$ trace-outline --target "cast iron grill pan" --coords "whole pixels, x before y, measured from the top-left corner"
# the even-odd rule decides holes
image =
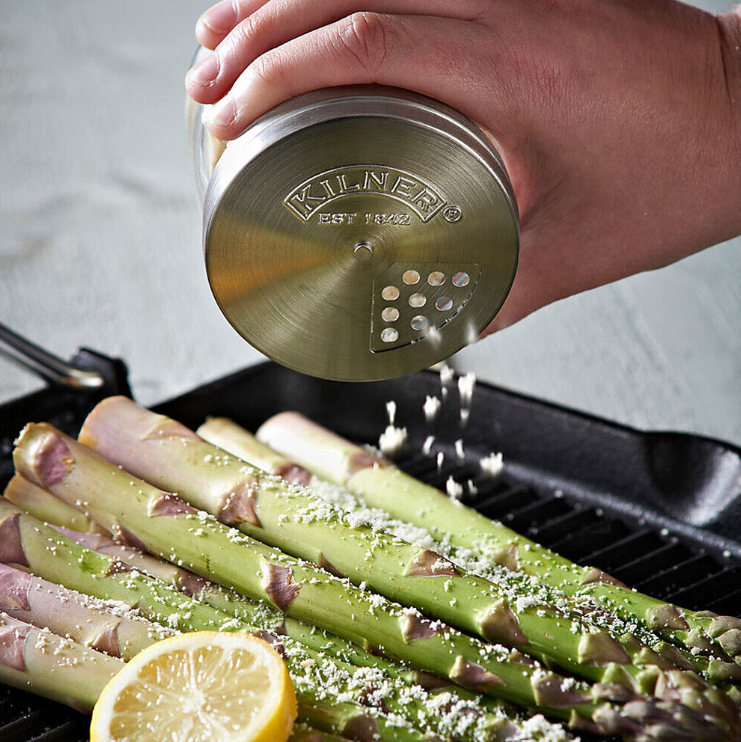
[[[396,464],[415,477],[443,489],[449,475],[465,484],[469,478],[479,492],[466,503],[573,560],[599,567],[642,591],[693,609],[707,608],[723,614],[741,615],[741,451],[727,444],[686,434],[641,432],[480,383],[476,388],[468,425],[460,424],[458,389],[452,384],[436,422],[427,425],[421,408],[427,395],[440,396],[440,377],[431,371],[393,380],[356,385],[308,378],[268,362],[225,377],[160,405],[157,409],[195,428],[208,415],[227,415],[254,431],[265,419],[282,410],[297,410],[354,441],[374,444],[387,423],[386,401],[397,402],[397,424],[409,428],[409,445]],[[107,389],[93,394],[47,389],[0,406],[0,485],[4,487],[12,472],[12,440],[27,421],[47,420],[75,436],[88,411],[106,393],[127,393],[125,369],[120,362],[83,350],[89,366],[100,368],[109,379]],[[88,719],[62,706],[2,686],[0,690],[0,742],[82,742],[87,739]],[[478,460],[493,451],[504,453],[505,471],[495,480],[482,476]],[[429,434],[436,438],[431,457],[421,454],[422,443]],[[454,442],[463,438],[465,460],[456,459]],[[438,468],[435,454],[444,452],[444,463]]]

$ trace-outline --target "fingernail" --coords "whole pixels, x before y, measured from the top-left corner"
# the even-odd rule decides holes
[[[233,123],[237,115],[237,109],[235,101],[231,94],[228,94],[219,102],[214,105],[208,118],[207,123],[220,127],[228,126]]]
[[[207,86],[213,83],[219,72],[219,61],[216,53],[212,53],[188,71],[188,79],[202,86]]]
[[[232,0],[225,0],[207,11],[198,22],[205,25],[211,30],[218,33],[222,33],[231,30],[238,20],[236,10]]]

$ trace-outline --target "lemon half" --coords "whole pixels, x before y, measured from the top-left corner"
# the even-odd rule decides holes
[[[155,643],[138,654],[107,684],[94,708],[91,723],[91,742],[287,742],[297,713],[295,693],[285,664],[277,652],[265,641],[246,634],[204,631],[183,634]]]

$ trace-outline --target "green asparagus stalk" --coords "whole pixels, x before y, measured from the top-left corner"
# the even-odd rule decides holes
[[[605,631],[618,640],[632,634],[664,659],[687,669],[692,668],[707,676],[712,665],[705,656],[697,656],[685,648],[678,648],[662,639],[655,633],[635,621],[628,621],[604,609],[593,599],[585,597],[569,598],[554,586],[538,582],[536,588],[530,575],[518,571],[514,552],[510,549],[499,554],[496,562],[466,549],[435,541],[431,534],[423,528],[393,518],[385,511],[367,506],[365,502],[341,485],[327,482],[313,475],[309,486],[318,497],[353,514],[353,518],[376,525],[404,540],[426,549],[437,552],[455,564],[491,581],[508,587],[517,594],[524,595],[536,590],[542,603],[559,606],[562,613],[597,631]],[[213,427],[210,419],[198,429],[199,435],[252,465],[267,460],[260,442],[253,436],[235,423]],[[722,680],[741,679],[741,667],[717,660],[712,666],[715,681]],[[297,464],[276,453],[269,462],[276,470],[289,471]],[[733,695],[740,690],[734,686],[724,686]]]
[[[231,616],[264,630],[283,634],[312,650],[356,667],[377,668],[394,680],[409,685],[417,685],[432,693],[444,690],[453,703],[460,701],[473,701],[484,711],[491,711],[499,716],[513,712],[502,702],[473,692],[445,681],[441,678],[414,669],[363,649],[358,645],[316,627],[286,616],[267,604],[252,600],[163,560],[96,534],[79,533],[58,527],[59,532],[92,550],[115,556],[119,560]],[[197,591],[192,588],[196,585],[200,586]]]
[[[589,686],[529,664],[523,654],[484,644],[437,623],[424,620],[416,611],[405,609],[300,561],[288,557],[225,526],[173,496],[136,479],[47,425],[30,425],[21,433],[14,456],[18,471],[69,502],[92,503],[97,510],[109,510],[127,533],[151,550],[248,595],[267,600],[294,617],[306,619],[356,642],[367,641],[424,669],[493,694],[570,719],[571,725],[603,733],[621,732],[650,739],[674,734],[675,739],[731,739],[738,736],[736,710],[722,693],[708,688],[699,693],[700,679],[678,671],[665,671],[658,683],[652,667],[640,681],[653,684],[653,691],[665,696],[664,700],[649,700],[628,689],[614,685]],[[696,711],[675,701],[691,699],[699,705]]]
[[[47,581],[19,569],[0,563],[0,609],[13,618],[51,631],[55,634],[68,637],[75,642],[118,658],[129,659],[153,642],[174,635],[173,631],[144,619],[124,604],[96,599]]]
[[[419,685],[432,692],[444,688],[446,693],[462,701],[473,701],[485,711],[495,712],[499,717],[505,712],[502,703],[448,683],[437,677],[405,667],[384,657],[372,654],[351,642],[286,616],[264,603],[256,602],[168,562],[145,553],[136,548],[124,545],[98,533],[81,533],[57,526],[59,532],[92,550],[108,555],[193,597],[244,622],[268,631],[283,633],[308,648],[349,664],[380,669],[392,679],[410,685]],[[66,507],[70,507],[50,493],[40,490],[48,496],[34,516],[49,523],[59,510],[51,501],[55,500]]]
[[[568,600],[557,601],[552,591],[544,599],[535,584],[513,577],[508,585],[504,578],[495,583],[466,571],[429,549],[420,548],[369,525],[357,524],[352,516],[323,501],[304,488],[293,487],[269,477],[220,451],[171,419],[146,411],[127,398],[111,398],[98,405],[85,422],[79,438],[105,457],[160,487],[176,492],[187,501],[223,519],[225,493],[250,492],[250,517],[232,523],[247,535],[346,576],[404,604],[418,607],[429,615],[490,641],[500,642],[596,682],[621,678],[626,686],[635,690],[637,678],[647,664],[667,667],[679,662],[684,669],[694,669],[675,649],[666,661],[631,635],[614,637],[580,618]],[[265,456],[258,448],[258,455],[276,470],[286,462]],[[218,436],[234,435],[234,427],[219,423]],[[610,665],[621,665],[619,677]],[[245,443],[255,449],[254,443],[243,436]]]
[[[710,656],[708,675],[713,681],[740,680],[741,676],[732,665],[741,654],[741,619],[687,610],[631,590],[596,568],[577,565],[421,482],[298,414],[287,412],[272,417],[258,430],[258,439],[324,479],[344,486],[371,506],[389,512],[393,517],[423,527],[437,540],[482,554],[500,563],[505,555],[507,564],[524,574],[531,575],[572,597],[590,597],[625,620],[637,622],[687,650],[693,656]]]
[[[90,711],[106,685],[123,666],[122,661],[91,649],[68,638],[61,638],[45,628],[41,629],[0,612],[0,681],[64,703],[84,712]],[[359,707],[360,716],[350,725],[345,725],[350,739],[360,740],[381,739],[394,740],[398,739],[420,741],[438,739],[427,735],[407,734],[404,728],[399,728],[399,736],[395,735],[393,721],[384,729],[386,733],[379,737],[371,736],[378,727],[378,720]],[[315,730],[305,725],[298,725],[290,739],[305,742],[340,742],[349,738]],[[300,715],[321,719],[318,707],[304,708],[302,694],[298,694]],[[70,621],[70,629],[74,629]]]
[[[134,548],[99,535],[84,534],[57,527],[59,532],[92,550],[113,556],[122,562],[169,585],[192,597],[242,621],[268,631],[278,631],[313,650],[359,667],[374,667],[382,670],[391,676],[408,684],[443,686],[445,682],[439,678],[431,678],[381,656],[374,655],[349,641],[284,615],[270,605],[253,600],[175,565]],[[462,689],[456,690],[466,700],[488,701]]]
[[[51,493],[16,473],[5,492],[6,497],[20,509],[40,520],[53,526],[60,532],[91,550],[108,555],[141,572],[158,578],[189,596],[199,596],[207,588],[213,588],[223,594],[219,605],[213,606],[220,609],[232,599],[241,600],[241,596],[231,593],[196,575],[132,547],[127,546],[112,539],[109,531],[86,516],[78,509],[69,505]],[[76,529],[74,525],[85,526],[84,532]],[[31,497],[26,497],[24,493],[31,493]],[[8,493],[14,497],[8,498]]]
[[[82,645],[128,660],[155,641],[174,633],[133,613],[128,606],[123,613],[121,606],[98,600],[64,588],[7,565],[0,564],[0,608],[9,607],[7,614],[12,617],[52,631]],[[302,715],[312,715],[319,712],[313,709],[307,710],[300,705]],[[317,662],[318,656],[308,655],[300,659]],[[273,635],[273,641],[279,641],[277,635]]]
[[[217,586],[213,583],[166,561],[152,556],[136,548],[119,543],[110,537],[101,533],[83,533],[54,525],[54,529],[89,549],[110,556],[140,572],[155,577],[185,594],[212,605],[209,601],[203,599],[203,595],[212,589],[223,595],[220,605],[211,606],[221,610],[233,600],[241,600],[241,596]]]
[[[97,553],[71,540],[50,526],[21,511],[4,498],[0,497],[0,563],[26,570],[43,579],[74,591],[104,600],[113,600],[137,609],[141,615],[171,629],[179,631],[209,630],[214,631],[227,631],[240,624],[234,618],[211,607],[200,603],[109,556]]]
[[[56,635],[47,629],[40,629],[0,612],[0,681],[68,705],[82,712],[89,712],[106,685],[123,666],[123,662]],[[288,742],[348,742],[348,738],[321,731],[302,723],[297,723]]]
[[[124,665],[123,661],[55,635],[47,629],[40,629],[0,612],[0,682],[63,703],[83,712],[89,712],[105,686]]]
[[[407,684],[438,687],[447,685],[442,679],[429,677],[381,656],[372,654],[352,642],[292,618],[285,616],[270,605],[252,600],[173,564],[102,536],[74,532],[67,529],[57,528],[59,532],[92,550],[113,556],[122,562],[175,588],[218,610],[264,630],[283,633],[308,648],[358,667],[371,667],[383,670],[388,675]],[[486,703],[490,700],[456,687],[455,691],[463,699]],[[447,692],[453,692],[448,685]]]
[[[52,495],[39,486],[16,474],[7,485],[4,494],[5,498],[23,510],[40,519],[78,532],[92,532],[99,530],[92,520],[76,509],[70,506]]]
[[[222,630],[253,633],[281,646],[299,701],[301,718],[325,730],[354,738],[369,725],[378,731],[380,740],[417,742],[436,739],[448,729],[458,729],[456,737],[471,742],[506,740],[523,725],[504,714],[444,692],[432,696],[419,686],[399,687],[377,668],[359,669],[305,648],[288,637],[250,625],[194,600],[138,572],[127,572],[123,565],[111,557],[93,552],[26,514],[0,497],[0,561],[15,563],[48,580],[52,580],[78,592],[119,601],[137,610],[151,620],[183,631]],[[569,739],[560,728],[548,725],[549,733],[557,738]],[[353,701],[359,698],[364,699],[364,706]],[[532,740],[541,739],[533,733]]]

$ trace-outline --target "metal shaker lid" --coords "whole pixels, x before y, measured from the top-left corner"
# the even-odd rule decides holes
[[[502,305],[514,278],[519,246],[518,216],[511,185],[497,152],[483,132],[457,112],[430,99],[394,89],[372,86],[324,90],[301,96],[271,110],[226,147],[211,177],[204,203],[204,243],[207,274],[215,298],[230,323],[252,345],[278,363],[307,374],[330,379],[354,381],[389,378],[414,372],[446,358],[477,338]]]

